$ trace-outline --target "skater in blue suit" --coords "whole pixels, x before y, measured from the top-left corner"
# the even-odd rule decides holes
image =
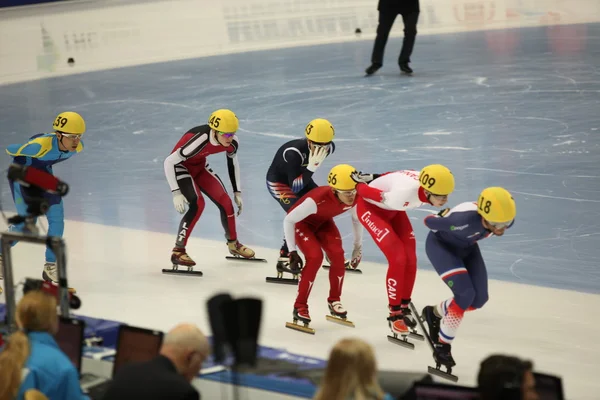
[[[490,187],[483,190],[479,196],[477,203],[470,202],[462,203],[451,209],[442,210],[439,214],[426,217],[424,223],[430,230],[426,240],[426,253],[434,268],[453,293],[452,297],[435,306],[425,306],[422,314],[429,327],[428,331],[434,344],[434,358],[436,362],[449,368],[455,365],[451,352],[451,344],[466,311],[471,311],[483,307],[488,300],[488,280],[486,267],[477,242],[492,235],[500,236],[513,225],[516,214],[516,205],[511,195],[506,189],[499,187]]]
[[[83,143],[81,138],[86,129],[85,122],[81,115],[74,112],[63,112],[56,117],[53,124],[54,131],[50,133],[33,135],[25,144],[12,144],[7,147],[6,152],[13,157],[12,162],[18,164],[35,168],[53,174],[53,166],[70,158],[83,150]],[[64,209],[62,199],[59,195],[45,193],[44,197],[49,202],[49,208],[46,214],[48,222],[48,236],[62,237],[64,229]],[[47,247],[45,257],[45,263],[42,276],[44,280],[57,283],[56,258],[52,250]],[[14,182],[11,186],[11,191],[16,208],[19,215],[27,215],[27,205],[24,198],[24,191],[20,183]],[[24,228],[23,224],[10,226],[11,231],[22,232]],[[0,266],[3,257],[0,253]],[[0,280],[2,277],[2,271],[0,267]]]

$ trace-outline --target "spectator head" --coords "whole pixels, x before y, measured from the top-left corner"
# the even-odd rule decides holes
[[[515,398],[525,400],[539,400],[535,385],[535,379],[533,375],[533,366],[532,362],[520,359],[516,357],[501,355],[492,355],[481,362],[478,377],[478,386],[482,400],[498,400],[510,398]]]
[[[344,400],[349,398],[358,399],[383,399],[385,394],[377,381],[377,366],[374,352],[371,346],[363,340],[355,338],[349,338],[341,340],[335,345],[330,354],[324,376],[314,400]]]
[[[16,322],[19,330],[10,336],[4,349],[0,354],[0,369],[3,377],[0,381],[0,400],[15,399],[21,382],[21,371],[26,362],[30,352],[29,340],[27,334],[29,332],[45,332],[54,335],[58,330],[58,316],[56,311],[57,303],[55,298],[41,291],[28,291],[19,302],[16,309]]]
[[[170,359],[174,364],[178,372],[191,382],[194,377],[199,373],[202,364],[209,355],[210,351],[208,340],[198,327],[192,324],[179,324],[170,330],[165,337],[161,349],[160,354]]]

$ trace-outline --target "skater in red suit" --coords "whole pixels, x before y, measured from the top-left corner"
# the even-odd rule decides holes
[[[404,170],[378,175],[353,175],[356,181],[370,184],[357,186],[358,197],[356,205],[356,211],[359,219],[386,257],[388,264],[386,283],[389,307],[388,323],[393,334],[405,336],[409,334],[409,328],[415,328],[417,323],[410,311],[409,305],[416,276],[417,262],[414,232],[406,211],[427,204],[440,207],[446,203],[449,194],[453,192],[455,183],[452,173],[444,166],[437,164],[427,166],[420,171]],[[373,189],[378,189],[379,199],[373,200]]]
[[[237,241],[235,214],[232,202],[220,178],[212,171],[207,162],[207,155],[226,152],[228,170],[239,215],[242,209],[239,166],[237,158],[239,143],[235,133],[239,126],[238,118],[231,110],[221,109],[212,113],[207,124],[190,129],[179,141],[164,162],[165,173],[172,192],[175,209],[184,215],[180,223],[178,234],[171,258],[173,264],[191,266],[196,264],[185,251],[187,241],[205,206],[204,193],[219,209],[229,251],[234,256],[253,258],[255,252]],[[186,204],[190,205],[186,213]]]
[[[345,270],[345,260],[341,237],[333,218],[353,208],[355,204],[357,183],[350,176],[357,171],[351,166],[344,163],[333,167],[328,176],[329,185],[312,189],[291,208],[284,220],[284,232],[289,251],[290,269],[299,271],[302,265],[302,260],[298,254],[297,247],[305,255],[306,266],[302,269],[297,297],[294,305],[293,316],[295,320],[299,320],[308,325],[311,321],[308,309],[308,300],[316,275],[322,264],[324,250],[330,262],[329,276],[330,284],[330,292],[327,300],[330,312],[335,317],[345,318],[347,314],[340,301]],[[361,260],[362,227],[353,213],[354,246],[352,254],[351,267],[356,268]],[[379,191],[371,189],[366,185],[362,194],[367,197],[371,191],[376,194],[374,198],[379,198]]]

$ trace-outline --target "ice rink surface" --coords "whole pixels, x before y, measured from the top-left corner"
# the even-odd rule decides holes
[[[84,152],[54,170],[72,188],[65,200],[70,281],[83,297],[83,314],[165,329],[182,320],[193,320],[208,330],[204,301],[220,290],[262,296],[266,305],[261,343],[324,358],[336,339],[351,334],[367,338],[376,348],[381,367],[402,370],[425,370],[431,357],[424,342],[411,352],[386,342],[385,258],[365,234],[363,275],[346,276],[343,302],[357,326],[354,330],[325,322],[327,284],[326,271],[321,271],[310,300],[315,338],[283,328],[291,315],[295,288],[264,283],[265,276],[272,275],[282,232],[283,212],[266,190],[265,175],[276,149],[286,141],[303,136],[304,125],[314,118],[328,118],[336,128],[336,151],[315,174],[316,183],[324,184],[327,171],[337,163],[349,163],[366,173],[419,168],[434,162],[451,167],[458,185],[449,205],[475,200],[481,188],[502,185],[514,194],[518,212],[516,224],[504,237],[487,239],[481,245],[490,278],[490,300],[484,309],[466,315],[453,348],[461,384],[473,383],[480,359],[493,352],[506,352],[532,358],[539,369],[563,375],[569,398],[593,398],[600,390],[594,371],[598,369],[600,327],[595,318],[600,302],[600,136],[600,23],[419,36],[413,58],[414,76],[401,76],[394,61],[402,40],[394,37],[388,42],[386,64],[374,77],[362,77],[370,58],[371,40],[234,54],[116,69],[0,86],[1,146],[24,142],[29,135],[50,129],[53,115],[68,109],[82,113],[87,123]],[[217,209],[209,203],[187,248],[206,275],[201,278],[164,276],[180,215],[174,211],[161,163],[185,130],[204,123],[211,111],[227,107],[238,113],[244,211],[238,220],[239,240],[270,261],[267,265],[225,261],[226,249]],[[409,211],[418,243],[419,272],[413,299],[419,308],[451,296],[432,269],[424,252],[425,227],[421,222],[428,210]],[[43,250],[24,245],[16,246],[17,277],[41,273]],[[210,164],[230,189],[223,155],[209,157]],[[350,215],[339,217],[347,253],[351,252]],[[7,184],[1,184],[3,209],[14,210]],[[7,166],[10,158],[2,152],[0,163]]]

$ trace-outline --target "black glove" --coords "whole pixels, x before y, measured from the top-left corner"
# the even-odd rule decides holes
[[[289,252],[289,262],[290,270],[300,272],[303,266],[303,262],[301,257],[298,255],[297,251],[293,251]]]
[[[450,208],[446,208],[444,209],[443,209],[439,212],[436,214],[440,217],[445,217],[448,213],[450,210]]]

